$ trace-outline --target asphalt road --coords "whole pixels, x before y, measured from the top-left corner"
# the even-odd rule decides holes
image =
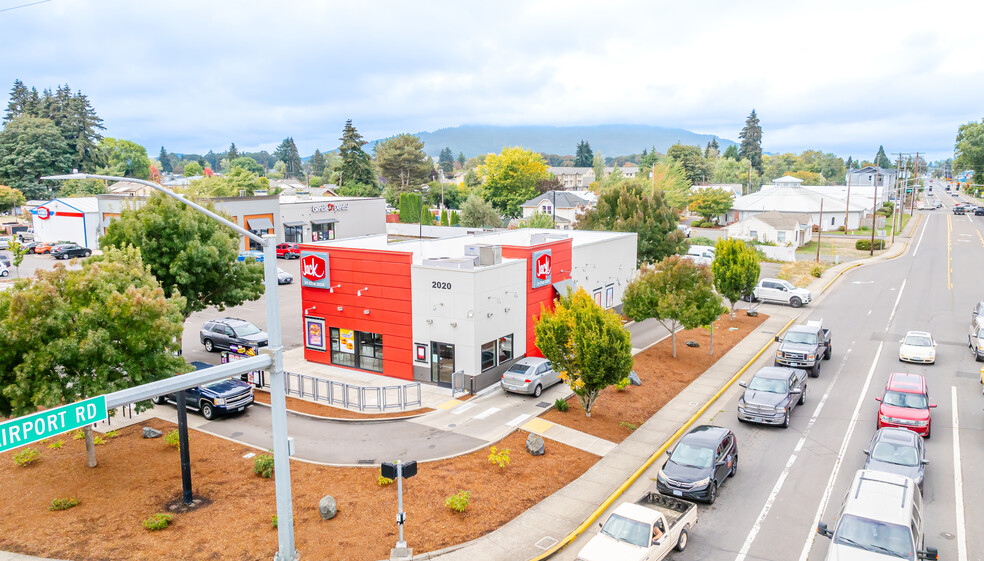
[[[984,450],[979,446],[984,418],[978,365],[967,347],[967,330],[973,305],[984,296],[979,290],[980,260],[984,255],[984,218],[951,215],[954,198],[933,187],[947,208],[926,212],[906,256],[846,273],[829,292],[804,310],[804,319],[822,319],[833,335],[833,359],[824,363],[819,379],[810,379],[806,405],[795,410],[790,429],[740,424],[735,415],[740,388],[735,385],[699,422],[727,426],[737,434],[740,456],[738,475],[722,486],[716,505],[699,505],[699,520],[686,551],[670,555],[678,560],[823,560],[830,541],[814,534],[817,520],[832,522],[853,475],[864,463],[863,451],[875,430],[877,404],[873,399],[881,393],[890,372],[916,372],[927,376],[932,401],[939,406],[933,410],[932,437],[926,442],[929,460],[924,491],[927,545],[938,547],[941,559],[983,559],[984,533],[969,531],[984,525],[984,510],[978,506],[979,484],[963,482],[968,476],[976,480],[974,468],[984,462]],[[930,330],[939,342],[936,365],[911,365],[898,362],[898,341],[907,330]],[[622,497],[632,501],[648,488],[662,462],[657,463]],[[594,527],[554,558],[574,559],[578,550],[598,529]],[[750,370],[771,365],[773,346]],[[955,469],[954,444],[960,448],[959,476]],[[954,408],[958,409],[958,430],[954,426]],[[965,507],[958,511],[958,497]]]

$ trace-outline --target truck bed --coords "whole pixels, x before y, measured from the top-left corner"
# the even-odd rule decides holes
[[[636,501],[635,504],[660,511],[666,519],[669,528],[676,525],[677,521],[690,511],[696,509],[696,504],[670,496],[664,495],[654,491],[649,491],[643,497]]]

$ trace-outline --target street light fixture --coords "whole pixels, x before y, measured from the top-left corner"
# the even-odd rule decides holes
[[[271,355],[271,378],[270,383],[276,501],[277,509],[279,550],[273,561],[294,561],[298,557],[295,547],[287,429],[282,337],[278,291],[278,281],[276,257],[276,236],[271,234],[259,236],[174,192],[156,183],[140,179],[81,173],[41,177],[45,180],[98,179],[110,181],[128,181],[148,186],[188,206],[261,245],[264,253],[264,281],[266,300],[267,328],[269,344],[259,351]]]

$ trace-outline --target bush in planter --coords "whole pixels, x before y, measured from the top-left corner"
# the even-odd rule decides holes
[[[566,400],[560,399],[556,399],[554,404],[556,409],[561,412],[565,412],[569,409],[569,405]]]
[[[466,510],[468,506],[470,497],[470,491],[463,490],[459,490],[459,492],[446,498],[445,503],[447,507],[456,512],[462,512]]]
[[[259,454],[254,460],[253,472],[261,477],[272,478],[273,476],[275,462],[273,456],[269,454]]]
[[[872,244],[871,240],[867,239],[861,239],[857,240],[855,246],[857,250],[870,251],[872,248]],[[874,250],[880,250],[884,249],[885,245],[885,241],[882,239],[874,239]]]
[[[147,530],[154,531],[167,528],[173,519],[172,515],[164,513],[155,513],[149,518],[141,523]]]

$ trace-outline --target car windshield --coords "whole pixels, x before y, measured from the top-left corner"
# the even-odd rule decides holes
[[[786,335],[785,340],[787,342],[794,343],[815,345],[817,342],[817,337],[816,333],[792,332]]]
[[[879,441],[870,452],[870,458],[874,460],[905,466],[916,466],[920,463],[916,449],[910,445],[892,443],[885,441]]]
[[[749,384],[748,389],[756,391],[760,391],[772,393],[785,394],[787,391],[786,383],[784,380],[759,377],[754,377]]]
[[[932,341],[930,337],[923,335],[907,335],[904,340],[903,344],[908,346],[925,347],[932,347]]]
[[[887,523],[847,514],[841,518],[833,538],[834,543],[904,559],[913,560],[915,554],[911,532],[907,526]]]
[[[926,395],[913,393],[893,391],[886,391],[882,401],[884,404],[889,405],[907,408],[924,409],[928,409],[928,400]]]
[[[247,324],[235,328],[235,331],[238,336],[241,337],[249,336],[257,334],[261,332],[259,328],[251,324]]]
[[[624,541],[640,547],[649,547],[650,529],[649,525],[639,521],[633,520],[617,515],[611,515],[601,530],[601,533],[620,541]]]
[[[775,282],[779,285],[786,288],[786,289],[791,291],[795,289],[793,285],[786,281],[782,280]]]
[[[690,467],[701,468],[711,468],[714,456],[714,450],[705,447],[695,446],[682,442],[675,449],[670,458],[674,463]]]

